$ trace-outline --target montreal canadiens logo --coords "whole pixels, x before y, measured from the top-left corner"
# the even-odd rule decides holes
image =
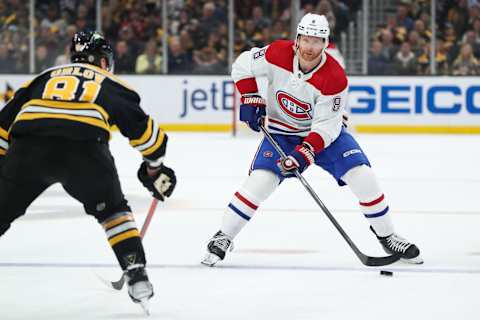
[[[307,120],[311,120],[312,118],[309,112],[311,111],[311,106],[309,103],[303,102],[299,100],[285,92],[279,90],[276,95],[277,102],[282,110],[289,116],[296,120],[302,121]]]

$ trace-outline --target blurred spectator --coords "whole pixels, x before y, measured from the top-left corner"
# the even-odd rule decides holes
[[[143,39],[145,39],[145,22],[139,11],[133,10],[129,12],[128,20],[124,22],[124,26],[127,25],[131,28],[136,38]],[[150,36],[154,36],[156,34],[154,34]]]
[[[192,72],[192,56],[186,53],[180,41],[180,37],[172,37],[169,42],[169,51],[168,68],[168,72],[174,74],[186,74]]]
[[[216,8],[214,2],[207,2],[203,5],[202,16],[199,22],[199,30],[202,37],[203,43],[206,43],[208,35],[212,32],[216,30],[219,26],[221,22],[217,19],[214,18]]]
[[[475,34],[476,40],[476,42],[480,42],[480,18],[475,18],[472,25],[472,28]]]
[[[417,66],[416,61],[415,54],[411,51],[411,47],[409,42],[404,42],[401,46],[399,51],[396,55],[393,62],[394,73],[398,75],[415,75]]]
[[[135,69],[136,73],[144,74],[147,73],[149,74],[154,73],[162,73],[162,60],[161,56],[157,52],[157,44],[155,40],[149,40],[145,47],[144,53],[139,56],[136,61],[136,65]]]
[[[70,44],[64,46],[64,50],[63,54],[59,55],[55,60],[54,65],[56,66],[60,65],[69,64],[70,62]]]
[[[261,30],[265,28],[267,28],[271,26],[271,20],[268,18],[264,17],[263,10],[261,6],[257,5],[253,7],[252,12],[252,19],[254,23],[257,30]]]
[[[435,58],[436,64],[436,68],[437,74],[442,75],[447,75],[449,72],[448,53],[448,49],[446,45],[444,40],[440,38],[439,37],[436,41],[436,54]]]
[[[467,43],[462,45],[459,55],[455,60],[453,64],[452,69],[453,75],[463,75],[461,76],[470,75],[479,75],[479,63],[477,59],[473,55],[473,51],[471,45]]]
[[[464,35],[463,40],[462,38],[462,43],[469,43],[472,48],[475,58],[479,58],[480,56],[480,44],[478,41],[477,43],[475,32],[472,30],[468,30]]]
[[[447,20],[453,27],[455,31],[456,36],[462,36],[465,31],[467,27],[468,20],[468,10],[466,0],[457,0],[456,6],[452,7],[448,11],[447,16]]]
[[[420,38],[418,32],[414,30],[413,30],[409,33],[408,37],[408,41],[407,42],[409,43],[411,51],[416,55],[419,56],[417,55],[421,54],[422,49],[423,45],[427,42],[425,40]]]
[[[390,30],[388,29],[383,29],[381,33],[380,40],[382,44],[383,50],[382,48],[382,53],[388,61],[392,61],[394,57],[398,50],[398,46],[393,43],[393,36]]]
[[[119,41],[123,41],[128,44],[130,53],[135,57],[136,57],[140,54],[141,48],[141,44],[139,40],[134,34],[132,29],[131,26],[127,25],[128,26],[123,26],[120,30],[118,35],[118,39]]]
[[[272,41],[274,40],[283,39],[287,39],[290,37],[288,28],[286,26],[284,22],[280,20],[276,20],[273,25],[272,31],[271,33]]]
[[[415,21],[414,25],[414,29],[418,34],[419,37],[426,42],[430,42],[431,38],[432,35],[430,30],[426,27],[424,21],[419,19]]]
[[[240,33],[242,41],[249,47],[260,47],[263,45],[262,36],[257,30],[255,23],[252,19],[247,19],[245,23],[244,31]]]
[[[468,24],[469,26],[473,26],[474,20],[480,17],[480,6],[476,5],[472,5],[474,6],[469,6],[468,11]]]
[[[412,19],[409,15],[409,8],[408,4],[404,3],[402,3],[397,6],[397,11],[396,18],[398,25],[404,27],[406,30],[408,32],[413,29],[413,21]]]
[[[205,47],[202,49],[194,52],[193,60],[194,62],[194,68],[193,72],[199,74],[221,74],[226,72],[226,66],[222,65],[214,49],[207,47]]]
[[[422,49],[420,53],[417,57],[417,62],[416,60],[417,66],[417,70],[416,74],[421,75],[426,75],[431,74],[430,61],[430,52],[431,52],[429,43],[425,43],[422,47]]]
[[[396,45],[400,45],[402,42],[406,40],[407,30],[404,26],[399,26],[398,24],[396,15],[390,14],[391,15],[387,15],[386,30],[387,29],[392,33],[393,37],[393,41]]]
[[[386,58],[382,52],[383,48],[381,42],[375,39],[372,44],[371,51],[368,60],[368,75],[381,75],[388,74],[388,62]]]
[[[35,65],[36,71],[37,73],[49,68],[53,66],[53,64],[52,57],[48,54],[48,50],[46,46],[42,44],[38,45],[37,46],[35,52]]]
[[[15,71],[15,61],[10,55],[7,45],[0,43],[0,73],[14,73]]]
[[[130,53],[130,49],[125,41],[121,40],[116,43],[114,57],[115,55],[115,73],[123,74],[128,73],[134,73],[135,69],[135,65],[136,61],[135,56]]]

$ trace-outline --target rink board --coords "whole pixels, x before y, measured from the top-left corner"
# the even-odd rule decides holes
[[[360,77],[351,76],[349,80],[349,107],[353,123],[359,132],[390,133],[480,133],[480,86],[476,85],[471,77]],[[232,130],[234,115],[234,84],[228,76],[168,76],[154,75],[146,76],[132,75],[121,77],[141,94],[143,108],[162,123],[162,127],[169,131],[210,131],[227,132]],[[31,79],[30,75],[0,75],[0,93],[6,92],[7,83],[15,90],[25,81]],[[266,90],[266,81],[259,80],[260,92],[264,95]]]

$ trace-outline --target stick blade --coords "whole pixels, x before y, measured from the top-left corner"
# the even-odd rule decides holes
[[[367,266],[374,266],[372,267],[380,266],[384,266],[392,264],[400,260],[401,256],[397,254],[392,255],[383,257],[371,257],[365,256],[365,258],[361,261]]]
[[[113,289],[114,288],[116,290],[121,290],[123,287],[125,282],[125,278],[123,275],[122,278],[120,280],[112,282],[110,282]]]

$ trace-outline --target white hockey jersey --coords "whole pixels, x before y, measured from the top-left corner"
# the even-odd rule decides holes
[[[294,42],[290,40],[278,40],[263,48],[255,48],[244,52],[237,58],[232,67],[232,77],[241,94],[258,93],[256,77],[267,76],[268,82],[267,107],[267,127],[269,132],[288,135],[295,135],[306,137],[304,141],[308,142],[314,149],[318,153],[332,143],[339,136],[342,126],[342,117],[347,101],[348,82],[343,68],[328,53],[324,53],[320,64],[311,72],[304,74],[299,68],[298,58],[294,51]]]

